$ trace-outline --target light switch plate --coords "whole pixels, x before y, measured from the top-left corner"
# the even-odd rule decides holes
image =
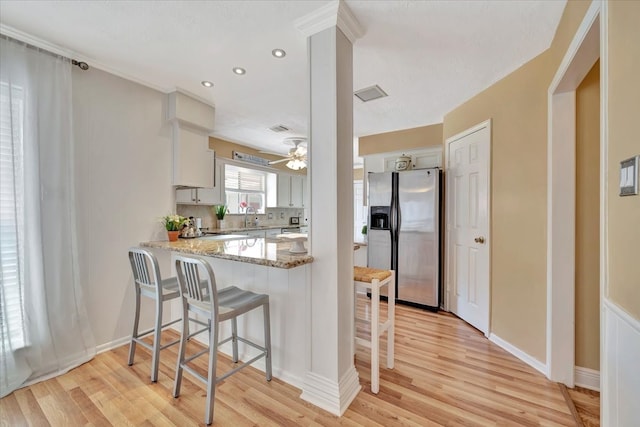
[[[621,161],[620,165],[620,196],[638,195],[638,169],[640,156],[636,156],[631,158]]]

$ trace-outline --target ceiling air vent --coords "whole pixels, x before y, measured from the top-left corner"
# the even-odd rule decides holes
[[[276,125],[269,128],[270,130],[277,133],[281,132],[285,132],[290,130],[289,128],[283,125]]]
[[[366,102],[388,96],[378,85],[373,85],[375,86],[368,87],[357,91],[353,94],[361,100],[361,101]]]

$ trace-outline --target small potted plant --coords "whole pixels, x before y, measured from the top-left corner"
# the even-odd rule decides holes
[[[175,241],[177,240],[181,230],[186,223],[188,222],[188,218],[175,214],[170,215],[166,215],[161,219],[168,233],[169,241]]]
[[[366,242],[367,240],[367,226],[366,224],[362,226],[361,233],[363,236],[363,241]]]
[[[225,223],[224,218],[227,212],[227,208],[226,205],[215,205],[214,210],[215,214],[218,220],[218,228],[221,229],[225,228]]]

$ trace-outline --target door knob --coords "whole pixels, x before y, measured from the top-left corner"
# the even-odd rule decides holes
[[[485,240],[485,238],[481,236],[482,237],[478,237],[474,238],[474,241],[477,243],[484,244]]]

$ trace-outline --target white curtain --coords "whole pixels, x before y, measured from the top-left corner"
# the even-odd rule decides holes
[[[0,302],[1,349],[0,358],[0,396],[5,396],[21,386],[57,375],[91,359],[95,354],[95,344],[83,302],[78,269],[74,206],[71,65],[69,60],[0,35],[0,134],[1,138],[0,185],[0,258],[1,265]]]

